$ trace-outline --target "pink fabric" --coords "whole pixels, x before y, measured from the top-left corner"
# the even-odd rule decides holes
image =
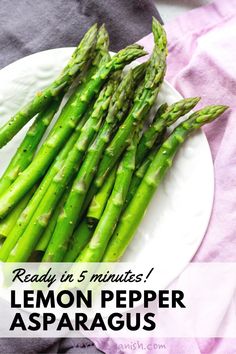
[[[211,149],[215,168],[215,199],[211,218],[207,232],[201,246],[194,257],[195,261],[221,261],[236,262],[236,139],[236,43],[235,39],[236,31],[236,0],[218,0],[209,5],[187,13],[176,21],[166,26],[169,42],[169,50],[167,80],[174,85],[179,92],[185,97],[198,95],[202,97],[199,107],[209,104],[220,103],[231,106],[231,111],[227,113],[218,120],[208,126],[204,127]]]
[[[198,261],[220,261],[236,262],[236,0],[217,0],[207,6],[190,11],[165,26],[168,37],[169,47],[167,79],[184,97],[197,96],[203,97],[198,107],[210,104],[225,104],[230,106],[231,110],[227,112],[218,120],[204,128],[211,148],[215,170],[215,197],[211,219],[204,239],[193,260]],[[145,346],[154,342],[165,344],[166,349],[154,350],[117,350],[117,344],[125,344],[128,340],[110,340],[96,340],[96,345],[108,354],[135,353],[147,353],[166,352],[172,354],[236,354],[236,340],[207,339],[183,339],[157,340],[151,339],[145,342]],[[152,34],[139,41],[151,52],[153,45]]]

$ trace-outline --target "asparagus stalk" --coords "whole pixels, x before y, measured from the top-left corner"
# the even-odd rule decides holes
[[[96,40],[97,34],[97,25],[95,24],[89,29],[74,52],[69,62],[57,79],[53,82],[46,88],[42,91],[37,93],[32,100],[32,101],[22,108],[4,125],[0,129],[0,148],[7,144],[31,118],[44,109],[50,103],[52,99],[60,94],[65,88],[71,84],[75,76],[79,74],[84,69],[85,65],[88,60],[90,56]]]
[[[113,187],[115,179],[117,166],[113,169],[113,173],[111,173],[111,177],[109,176],[104,185],[101,189],[94,198],[96,200],[95,205],[99,200],[99,205],[96,209],[97,213],[101,216],[107,202],[107,200]],[[143,78],[147,67],[147,62],[146,62],[136,66],[133,70],[133,75],[134,81],[137,85]],[[87,209],[88,205],[86,200],[79,215],[79,217],[84,214],[84,213]],[[123,113],[127,110],[130,103],[129,100],[125,100],[123,108]],[[114,95],[111,103],[110,106],[115,108],[116,106],[117,105],[113,105],[113,102],[117,101],[116,100],[116,95]],[[90,227],[92,227],[92,216],[90,219]],[[114,113],[111,108],[109,112],[110,115]],[[117,117],[120,121],[122,119],[117,116]],[[119,95],[119,91],[118,89],[117,96]],[[122,90],[122,85],[120,87]],[[121,113],[123,115],[122,110]],[[96,220],[94,217],[94,221]],[[90,200],[90,198],[87,199]],[[77,231],[74,232],[77,233]]]
[[[64,107],[58,120],[48,137],[40,149],[33,161],[22,173],[17,179],[6,191],[0,198],[0,218],[3,218],[33,186],[44,174],[62,146],[63,146],[70,136],[95,95],[100,89],[104,82],[111,73],[112,71],[121,70],[126,64],[146,53],[137,45],[132,45],[115,54],[108,63],[103,63],[98,70],[92,77],[83,90],[79,90],[72,96]]]
[[[52,235],[55,228],[56,223],[62,207],[61,203],[59,201],[59,204],[55,210],[54,211],[51,218],[50,219],[45,231],[42,236],[39,240],[35,248],[35,251],[44,252],[45,252],[46,249],[50,241]]]
[[[22,200],[17,206],[9,215],[6,220],[6,225],[5,220],[1,228],[2,233],[9,233],[9,227],[16,225],[12,235],[18,235],[19,239],[30,220],[34,212],[46,191],[52,179],[59,171],[64,159],[73,146],[81,131],[83,125],[92,112],[90,108],[85,114],[76,129],[76,131],[71,137],[65,148],[60,153],[43,182],[31,201],[29,206],[20,218],[20,214],[28,203],[24,202],[30,198],[31,198],[31,192],[28,192]],[[104,57],[107,58],[108,51],[109,39],[105,26],[101,26],[98,32],[97,41],[94,53],[94,57],[91,68],[88,71],[83,78],[83,82],[79,87],[77,93],[82,91],[85,85],[91,78],[93,76]],[[25,138],[21,146],[19,151],[14,158],[8,171],[11,170],[15,170],[20,160],[20,153],[28,147],[28,149],[32,150],[31,146],[35,145],[38,138],[38,132],[36,138],[34,133],[41,127],[43,123],[46,123],[45,116],[43,120],[37,118],[36,123],[39,128],[33,125],[30,129],[29,134],[29,138]],[[45,240],[48,238],[49,231],[52,227],[52,222],[51,226],[45,236]],[[48,111],[50,112],[50,107]],[[17,220],[19,216],[19,220]]]
[[[91,69],[93,72],[94,75],[96,71],[100,64],[102,59],[105,58],[109,57],[109,35],[106,29],[104,24],[98,29],[97,42],[94,51],[94,57],[92,61],[92,65]]]
[[[133,75],[135,82],[137,82],[142,81],[143,77],[144,74],[147,67],[148,61],[137,66],[133,69]],[[94,186],[91,187],[93,188],[90,188],[87,195],[86,196],[85,201],[83,204],[83,206],[79,216],[80,217],[84,215],[88,208],[94,195],[97,191],[97,188]],[[128,99],[126,102],[126,105],[129,105]],[[136,90],[135,94],[136,94],[137,97],[137,92],[139,90]],[[105,207],[105,203],[102,208],[102,206],[101,204],[102,209]],[[101,208],[100,213],[102,213],[103,209],[102,210]],[[140,89],[141,84],[140,86],[139,84],[139,89]],[[106,189],[106,185],[104,188]],[[126,108],[122,109],[125,110],[125,109]],[[102,188],[101,186],[100,190]],[[108,176],[109,178],[109,173]]]
[[[208,106],[194,113],[185,121],[178,126],[162,145],[148,169],[135,195],[124,212],[116,229],[109,243],[103,258],[103,262],[113,262],[117,261],[121,258],[131,241],[138,226],[144,215],[148,205],[156,189],[160,184],[169,168],[171,167],[173,160],[178,150],[190,134],[200,128],[201,126],[214,120],[228,108],[225,106]]]
[[[158,87],[145,87],[141,96],[136,100],[132,109],[130,113],[108,147],[105,152],[103,159],[100,164],[95,183],[98,188],[102,186],[105,178],[117,160],[121,155],[127,145],[128,140],[131,132],[134,126],[145,117],[152,106],[154,102],[161,85],[164,74],[165,68],[165,62],[160,60],[159,74],[161,79],[158,84]],[[157,60],[155,57],[155,63]]]
[[[166,111],[168,107],[168,103],[163,103],[157,110],[152,122],[150,124],[141,137],[141,138],[137,147],[136,160],[136,169],[138,168],[148,154],[155,142],[155,140],[159,140],[164,133],[164,130],[166,133],[166,128],[165,124],[163,124],[161,126],[159,130],[159,126],[156,128],[157,123],[160,121],[160,118]],[[152,131],[152,135],[151,136],[150,131]],[[162,119],[161,122],[165,123]]]
[[[91,200],[98,190],[103,184],[106,178],[118,160],[128,143],[130,135],[134,127],[147,116],[147,114],[150,110],[156,98],[162,84],[166,67],[166,49],[164,45],[166,42],[166,35],[161,25],[154,18],[153,23],[153,30],[155,41],[155,46],[151,58],[150,58],[145,77],[144,82],[140,85],[135,96],[134,104],[130,112],[106,150],[100,164],[94,181],[90,188],[86,198],[85,205],[89,205]]]
[[[89,226],[92,227],[97,224],[101,216],[112,188],[114,184],[116,167],[112,171],[103,185],[100,190],[96,193],[91,202],[87,212],[87,218]],[[140,149],[140,144],[142,144],[143,137],[142,137],[137,147],[136,160],[136,168],[137,170],[134,175],[131,182],[126,201],[130,199],[133,195],[141,181],[140,182],[140,177],[146,170],[150,163],[151,156],[148,155],[147,161],[142,161],[146,156],[151,148],[154,142],[151,144],[146,143],[142,149]],[[165,103],[160,106],[151,125],[144,134],[145,135],[150,130],[152,126],[160,117],[167,109],[168,105]],[[166,129],[162,129],[155,132],[155,136],[158,144],[163,138]],[[139,169],[137,169],[141,162],[142,163]],[[147,143],[148,141],[146,138],[145,140]]]
[[[199,102],[200,98],[196,97],[197,98],[189,98],[181,100],[175,103],[168,107],[166,104],[161,105],[157,111],[153,121],[149,128],[145,131],[138,145],[136,157],[136,171],[134,175],[130,186],[125,205],[129,204],[142,180],[162,141],[164,137],[166,132],[166,128],[172,124],[178,119],[182,116],[186,114]]]
[[[82,127],[84,123],[87,119],[91,112],[90,109],[84,116],[78,125],[76,131],[74,132],[65,146],[61,151],[57,157],[42,181],[39,187],[36,191],[33,197],[27,206],[23,211],[19,217],[16,224],[12,229],[2,247],[0,251],[0,260],[6,261],[8,257],[10,252],[15,246],[18,240],[24,232],[34,213],[46,192],[52,180],[62,168],[64,161],[69,153],[72,149],[75,143],[80,135]],[[23,199],[27,197],[28,193]]]
[[[65,256],[63,260],[65,262],[72,262],[76,259],[78,255],[88,242],[92,235],[94,229],[94,225],[89,225],[85,219],[78,226],[74,232],[73,236],[69,241],[68,249],[67,250]],[[101,189],[100,193],[97,194],[96,199],[97,207],[93,207],[95,212],[95,208],[97,213],[99,213],[99,217],[101,216],[111,192],[113,187],[116,175],[116,168],[114,168],[112,172],[109,176],[107,182],[109,183],[104,184],[104,188]],[[143,70],[146,68],[146,63],[145,63],[138,66],[133,70],[133,74],[135,82],[141,79],[144,72]],[[114,108],[117,96],[118,96],[116,91],[116,95],[113,96],[110,106]],[[125,104],[127,105],[129,104],[128,99]],[[111,114],[112,110],[111,108],[109,112]],[[122,86],[120,84],[120,89]],[[113,114],[115,113],[113,110]],[[122,109],[125,110],[125,108]]]
[[[137,151],[136,166],[138,167],[143,160],[147,155],[150,150],[156,141],[163,136],[165,129],[174,123],[178,119],[186,114],[192,109],[196,106],[200,99],[199,97],[183,99],[170,105],[169,107],[164,104],[159,107],[153,121],[150,126],[145,132],[142,137],[139,143]]]
[[[172,124],[181,116],[187,113],[196,105],[200,98],[191,98],[189,99],[184,99],[170,106],[165,103],[159,107],[153,121],[148,129],[144,133],[137,147],[136,160],[136,171],[132,179],[125,204],[126,206],[132,198],[136,191],[156,152],[165,135],[166,127]],[[112,187],[114,172],[113,171],[105,182],[101,189],[94,197],[90,205],[87,213],[87,217],[89,225],[92,225],[97,223],[101,216],[105,205],[104,204],[107,200],[107,195]],[[149,151],[153,148],[153,151]]]
[[[34,187],[32,190],[27,193],[27,194],[20,202],[11,212],[11,213],[7,215],[7,217],[3,219],[0,223],[0,237],[8,237],[9,234],[16,224],[21,214],[27,205],[33,194],[35,190]]]
[[[72,238],[70,239],[67,251],[64,257],[63,262],[74,262],[80,253],[87,244],[89,241],[93,233],[93,228],[89,227],[89,226],[86,220],[83,220],[78,226],[75,231]]]
[[[132,178],[126,200],[124,206],[125,209],[127,205],[128,205],[134,196],[146,173],[158,150],[160,146],[160,143],[158,146],[154,146],[147,157],[135,172]],[[161,144],[161,139],[160,142]]]
[[[89,225],[91,228],[96,224],[101,217],[106,204],[109,197],[113,188],[116,176],[116,174],[117,166],[115,166],[105,182],[102,187],[98,192],[93,198],[88,210],[86,217]]]
[[[46,130],[53,118],[58,109],[60,104],[63,97],[63,93],[53,100],[53,102],[43,112],[39,113],[35,120],[33,124],[29,129],[24,139],[20,145],[17,151],[13,157],[9,165],[0,180],[0,195],[15,181],[18,176],[32,161],[38,145],[42,138]]]
[[[54,231],[57,221],[58,218],[62,210],[63,206],[65,202],[70,188],[68,188],[68,189],[64,194],[58,204],[54,210],[54,211],[46,228],[46,229],[35,248],[36,251],[40,251],[45,252],[46,249],[50,241],[52,235]]]
[[[103,126],[94,141],[89,148],[83,163],[74,181],[73,185],[63,209],[64,209],[58,221],[53,234],[52,239],[47,249],[43,258],[43,261],[48,262],[49,260],[52,262],[56,261],[57,262],[62,261],[66,252],[69,239],[73,232],[83,205],[84,200],[88,189],[94,176],[97,167],[104,150],[116,126],[117,126],[117,121],[121,121],[130,105],[127,105],[127,99],[130,103],[132,97],[132,93],[134,89],[133,71],[131,69],[124,77],[117,89],[112,99],[105,122]]]
[[[94,231],[96,224],[100,218],[103,212],[114,185],[116,174],[117,168],[113,168],[111,173],[101,189],[95,196],[93,201],[93,205],[90,213],[91,217],[88,217],[87,213],[87,219],[83,220],[76,228],[71,238],[70,238],[67,250],[63,260],[65,262],[74,262],[77,257],[82,250],[86,245],[90,239]]]
[[[102,188],[97,194],[94,198],[94,204],[91,210],[95,213],[91,213],[91,217],[89,219],[88,217],[79,224],[76,228],[72,236],[69,241],[68,248],[64,257],[63,262],[73,262],[88,242],[93,234],[94,229],[96,225],[96,221],[100,218],[107,203],[109,197],[113,188],[116,176],[117,168],[114,168]]]
[[[107,205],[97,226],[91,239],[82,251],[76,260],[76,262],[99,262],[102,258],[109,240],[112,235],[115,228],[117,224],[124,205],[127,194],[135,166],[135,157],[137,145],[137,136],[135,136],[123,157],[119,165],[116,178],[114,187],[111,195],[107,203]]]
[[[81,130],[81,133],[73,148],[69,153],[60,171],[56,174],[41,201],[24,232],[15,247],[11,252],[7,260],[10,262],[19,262],[26,261],[37,244],[40,238],[47,226],[54,210],[66,187],[70,182],[78,169],[83,157],[84,153],[98,130],[107,111],[112,93],[113,95],[114,84],[114,80],[110,80],[107,85],[101,92],[95,104],[93,112],[91,116],[84,125]],[[53,242],[53,238],[50,243],[51,245]]]
[[[104,25],[103,25],[98,29],[97,40],[96,45],[92,53],[92,61],[90,66],[90,61],[88,61],[85,70],[84,68],[85,73],[81,73],[79,85],[76,90],[76,95],[79,99],[80,95],[82,95],[84,90],[85,90],[86,86],[91,79],[96,73],[99,67],[104,64],[110,60],[109,47],[109,36]],[[73,104],[73,95],[71,99],[71,100]]]

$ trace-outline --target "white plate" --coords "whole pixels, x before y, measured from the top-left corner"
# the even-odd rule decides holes
[[[139,229],[135,238],[124,256],[123,261],[149,263],[154,266],[160,266],[166,268],[165,281],[175,278],[189,262],[197,250],[204,236],[208,223],[212,208],[214,189],[214,177],[212,160],[210,150],[204,133],[200,131],[186,142],[177,156],[173,166],[153,199],[146,215]],[[72,52],[74,48],[60,48],[34,54],[17,61],[0,71],[0,114],[1,124],[5,123],[13,113],[30,99],[32,94],[48,85],[64,66]],[[0,157],[0,173],[3,172],[30,124],[30,122],[8,145],[1,150]],[[165,81],[157,102],[159,104],[165,101],[170,104],[180,99],[180,94]]]

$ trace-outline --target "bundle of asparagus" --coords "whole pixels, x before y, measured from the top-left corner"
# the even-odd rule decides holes
[[[184,99],[169,106],[166,103],[160,106],[149,126],[145,128],[151,109],[155,103],[164,78],[166,67],[167,43],[165,31],[157,21],[153,18],[153,32],[155,45],[152,54],[146,62],[126,71],[124,67],[134,60],[146,54],[141,46],[135,44],[127,47],[111,57],[108,50],[109,44],[108,34],[103,24],[98,30],[97,25],[92,26],[84,36],[68,64],[57,79],[11,118],[0,130],[0,147],[4,146],[27,122],[35,116],[35,120],[0,180],[0,235],[3,241],[0,251],[0,260],[8,262],[23,262],[33,258],[35,252],[40,251],[42,262],[84,262],[117,261],[123,255],[137,228],[147,208],[152,196],[170,167],[178,149],[192,132],[216,118],[226,110],[227,106],[208,106],[194,113],[170,133],[168,128],[180,118],[192,110],[199,101],[198,97]],[[63,97],[76,77],[80,77],[77,86],[62,110],[60,115],[38,152],[37,147],[60,105]]]

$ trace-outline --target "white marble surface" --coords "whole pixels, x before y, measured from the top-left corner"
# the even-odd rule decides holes
[[[207,4],[208,3],[212,2],[212,0],[154,0],[156,4],[156,6],[164,22],[166,22],[172,20],[179,15],[187,11]]]

